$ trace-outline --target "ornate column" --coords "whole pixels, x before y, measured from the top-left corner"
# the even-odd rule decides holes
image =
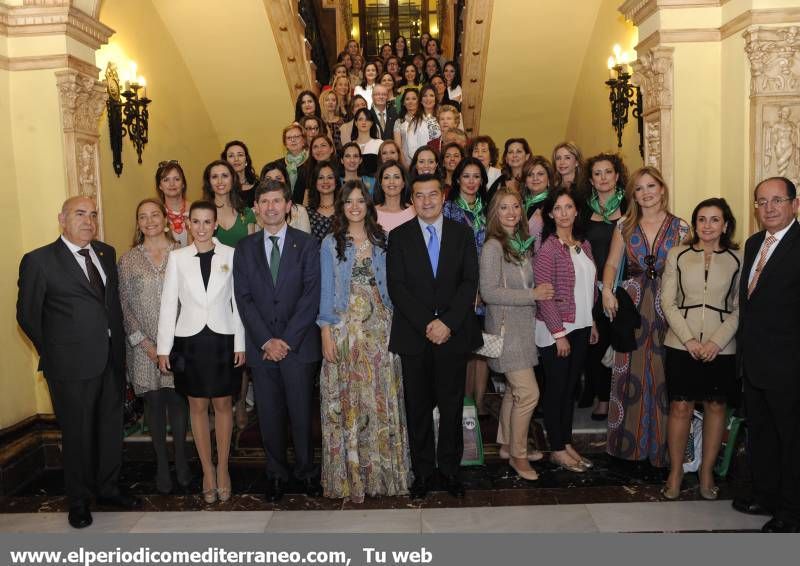
[[[634,73],[632,79],[642,89],[643,106],[645,165],[656,167],[661,171],[668,185],[672,187],[674,176],[673,136],[673,123],[672,108],[674,87],[673,82],[673,47],[657,46],[638,54],[638,59],[632,64]],[[674,192],[670,193],[674,199]]]
[[[70,69],[55,72],[56,77],[61,115],[61,126],[63,137],[68,197],[83,195],[93,198],[98,206],[99,239],[103,237],[101,185],[99,158],[99,120],[105,108],[107,96],[105,85],[93,77]]]
[[[793,26],[768,28],[759,26],[751,26],[743,34],[745,41],[745,50],[750,62],[750,123],[751,187],[761,180],[771,176],[781,176],[789,178],[796,184],[800,181],[800,61],[798,55],[800,48],[800,28]]]

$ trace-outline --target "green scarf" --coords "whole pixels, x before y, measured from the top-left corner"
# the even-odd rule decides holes
[[[306,160],[308,156],[308,152],[305,148],[302,152],[297,155],[293,155],[288,152],[285,158],[287,172],[289,175],[290,185],[293,190],[298,176],[298,169]]]
[[[624,191],[622,187],[616,186],[614,193],[607,201],[605,207],[602,206],[599,201],[599,195],[595,189],[592,190],[592,195],[589,199],[588,203],[591,209],[597,214],[602,217],[605,223],[611,224],[609,217],[617,211],[624,199]]]
[[[460,194],[456,200],[456,204],[464,211],[472,215],[473,219],[473,230],[476,234],[485,226],[486,220],[483,210],[483,204],[480,196],[476,197],[475,202],[471,205],[466,202]]]
[[[529,250],[535,240],[534,235],[524,240],[522,238],[518,231],[514,236],[514,237],[509,240],[509,244],[516,253],[521,256],[525,255]]]
[[[545,189],[545,190],[538,194],[534,196],[527,192],[524,200],[523,205],[526,215],[527,215],[531,207],[545,200],[549,193],[549,189]]]

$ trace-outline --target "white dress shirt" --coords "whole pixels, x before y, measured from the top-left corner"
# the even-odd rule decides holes
[[[89,278],[84,256],[78,252],[83,249],[88,249],[90,253],[90,257],[95,266],[98,270],[101,276],[104,286],[106,283],[106,275],[101,262],[90,244],[83,248],[71,242],[62,235],[61,239],[69,249],[75,259],[79,265],[84,274]]]
[[[788,231],[798,220],[793,220],[789,225],[772,235],[776,241],[771,246],[768,251],[764,265],[765,266],[774,252],[783,237]],[[767,231],[764,239],[754,259],[748,279],[748,287],[755,276],[755,271],[760,259],[763,247],[767,236],[771,234]]]
[[[443,222],[443,216],[441,213],[438,218],[434,222],[430,224],[418,217],[418,221],[423,235],[426,247],[427,248],[430,238],[430,234],[427,228],[429,226],[434,226],[439,244],[439,250],[441,251],[442,236]]]

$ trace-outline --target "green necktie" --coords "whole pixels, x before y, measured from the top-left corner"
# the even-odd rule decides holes
[[[279,236],[268,236],[272,243],[272,248],[270,256],[270,271],[272,276],[273,284],[276,284],[278,276],[279,267],[280,259],[280,250],[278,246]]]

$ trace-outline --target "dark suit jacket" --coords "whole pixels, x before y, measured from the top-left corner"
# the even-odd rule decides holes
[[[54,242],[25,254],[20,262],[18,288],[17,315],[18,323],[33,343],[40,357],[39,368],[48,380],[61,381],[97,378],[107,366],[109,351],[109,328],[111,332],[112,363],[117,376],[124,376],[124,339],[123,320],[118,291],[118,280],[114,247],[95,240],[91,244],[102,265],[106,276],[105,298],[98,295],[66,244],[60,238]]]
[[[796,387],[800,378],[800,226],[796,220],[778,244],[765,266],[750,299],[747,295],[749,275],[765,237],[765,231],[758,232],[746,240],[742,275],[740,280],[739,325],[737,336],[737,352],[740,374],[744,374],[752,385],[758,388],[773,390],[790,390]]]
[[[395,105],[393,103],[393,99],[388,99],[386,107],[386,128],[381,129],[377,113],[374,107],[370,110],[372,118],[379,131],[379,138],[385,140],[393,139],[394,126],[397,119],[398,115]]]
[[[277,283],[273,284],[266,255],[263,232],[258,232],[243,239],[237,245],[233,263],[234,275],[234,293],[246,333],[246,345],[247,363],[250,367],[268,366],[275,367],[275,363],[262,359],[262,346],[271,338],[284,339],[291,349],[289,356],[296,356],[299,361],[310,363],[321,359],[320,331],[316,324],[320,300],[320,264],[319,245],[315,237],[288,226],[282,252]]]
[[[398,354],[418,355],[423,352],[428,341],[425,335],[426,326],[437,317],[452,330],[450,339],[440,347],[446,352],[462,354],[473,350],[483,343],[474,309],[479,277],[478,260],[474,237],[471,228],[444,218],[437,276],[434,278],[424,238],[417,217],[390,231],[387,259],[388,291],[394,307],[389,349]]]

